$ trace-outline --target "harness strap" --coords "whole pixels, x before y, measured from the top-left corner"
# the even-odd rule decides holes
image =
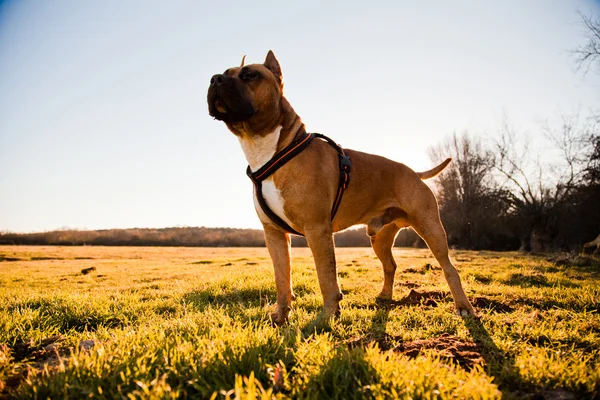
[[[304,136],[296,140],[272,157],[265,165],[255,172],[251,171],[250,166],[247,167],[246,173],[253,183],[255,188],[257,199],[264,213],[278,226],[286,232],[302,236],[304,236],[295,230],[274,212],[269,207],[262,193],[262,182],[301,152],[316,138],[324,140],[334,148],[338,152],[340,175],[337,194],[331,210],[331,220],[333,220],[340,206],[344,191],[347,187],[349,183],[351,166],[350,158],[345,153],[342,147],[326,136],[318,133],[309,133]]]
[[[267,178],[275,172],[307,147],[315,137],[313,134],[306,134],[305,136],[295,140],[289,145],[273,156],[268,162],[255,172],[251,171],[250,166],[247,167],[246,173],[253,182],[259,182]]]
[[[344,191],[347,187],[349,183],[350,179],[351,164],[350,157],[346,155],[342,147],[336,143],[328,137],[319,133],[315,133],[314,135],[319,138],[324,140],[334,148],[338,152],[339,160],[339,166],[340,174],[338,188],[338,192],[335,200],[332,207],[331,216],[331,220],[333,220],[341,203]]]

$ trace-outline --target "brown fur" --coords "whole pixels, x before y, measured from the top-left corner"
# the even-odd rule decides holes
[[[352,165],[350,182],[334,220],[330,220],[330,211],[337,192],[339,175],[338,156],[333,148],[321,140],[314,140],[311,145],[276,172],[272,177],[284,200],[284,211],[294,229],[304,234],[315,260],[326,316],[337,314],[342,296],[337,279],[333,233],[358,224],[365,224],[376,254],[382,263],[384,271],[384,284],[379,298],[392,299],[395,265],[391,250],[395,237],[401,228],[412,226],[425,241],[442,267],[456,304],[458,313],[462,315],[475,313],[464,292],[457,272],[449,259],[446,235],[440,220],[437,202],[432,192],[422,180],[436,176],[447,166],[451,159],[428,171],[418,174],[405,165],[379,156],[347,149]],[[277,151],[283,149],[305,130],[300,118],[283,95],[283,78],[279,64],[270,50],[264,63],[231,68],[222,75],[214,75],[212,82],[220,78],[223,84],[211,84],[208,93],[209,112],[213,117],[223,120],[235,135],[265,136],[282,125]],[[272,315],[273,322],[282,323],[288,318],[293,296],[291,281],[290,236],[268,221],[263,221],[267,246],[274,263],[277,292],[277,309]],[[248,110],[250,106],[255,111],[248,118],[236,120],[236,110]],[[216,105],[226,103],[229,109],[223,114]],[[249,80],[245,73],[256,74],[259,78]]]

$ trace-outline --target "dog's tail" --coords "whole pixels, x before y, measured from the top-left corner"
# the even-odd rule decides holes
[[[417,172],[417,175],[423,180],[429,179],[435,177],[441,173],[448,165],[452,160],[452,158],[447,158],[447,159],[437,166],[427,171],[421,172]]]

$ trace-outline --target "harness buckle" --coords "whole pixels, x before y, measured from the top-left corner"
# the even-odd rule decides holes
[[[350,157],[344,154],[339,153],[340,159],[340,168],[343,172],[348,173],[351,171],[351,164]]]

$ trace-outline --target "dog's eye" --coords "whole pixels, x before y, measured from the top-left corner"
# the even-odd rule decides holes
[[[259,78],[260,74],[258,72],[250,70],[246,71],[242,71],[244,72],[240,75],[240,77],[243,81],[248,82],[256,79]]]

